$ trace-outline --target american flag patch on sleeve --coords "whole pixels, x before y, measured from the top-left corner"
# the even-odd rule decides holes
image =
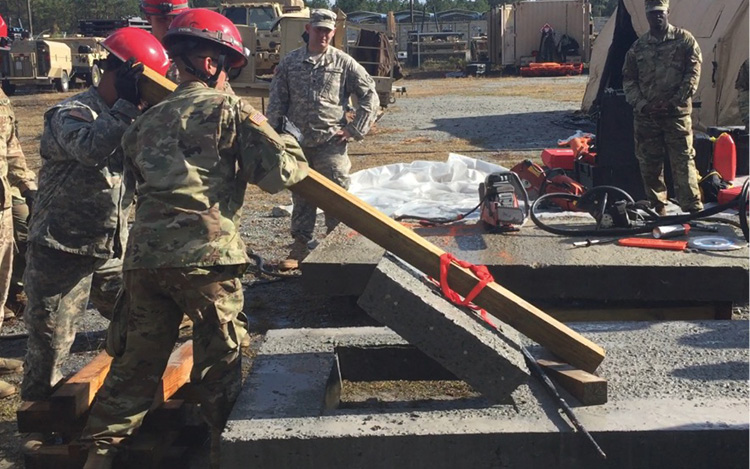
[[[261,113],[257,111],[255,111],[249,116],[249,120],[255,124],[260,125],[267,121],[267,118]]]

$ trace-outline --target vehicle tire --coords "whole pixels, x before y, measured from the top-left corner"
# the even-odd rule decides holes
[[[8,96],[12,96],[14,95],[16,90],[16,86],[15,84],[11,84],[8,80],[3,80],[2,83],[2,89],[4,93]]]
[[[94,64],[91,69],[86,81],[87,85],[96,87],[98,86],[102,76],[101,71],[97,64]]]
[[[54,79],[55,87],[59,92],[67,92],[69,89],[69,79],[67,71],[63,71],[60,79]]]

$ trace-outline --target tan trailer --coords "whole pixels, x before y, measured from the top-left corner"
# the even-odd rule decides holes
[[[8,95],[14,95],[17,86],[52,86],[59,91],[64,92],[68,91],[73,65],[70,47],[66,44],[52,40],[40,39],[23,39],[12,42],[9,52],[3,51],[2,82],[2,89]]]

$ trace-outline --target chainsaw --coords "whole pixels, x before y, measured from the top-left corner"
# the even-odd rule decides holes
[[[529,199],[526,189],[517,174],[511,171],[490,173],[479,187],[479,194],[481,210],[480,219],[489,229],[495,232],[507,232],[518,231],[529,215]]]

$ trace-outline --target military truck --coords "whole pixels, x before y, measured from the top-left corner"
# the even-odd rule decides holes
[[[55,42],[61,42],[68,45],[71,50],[73,67],[70,79],[81,81],[87,86],[97,86],[101,78],[101,72],[98,63],[107,58],[107,51],[99,44],[105,38],[101,37],[86,37],[79,35],[62,38],[56,38]]]
[[[271,74],[280,59],[279,51],[281,44],[279,30],[271,31],[272,27],[282,17],[298,17],[309,18],[310,11],[304,4],[303,0],[284,0],[280,2],[236,0],[229,0],[222,4],[220,10],[221,14],[227,17],[237,26],[243,36],[243,42],[255,56],[255,73],[259,75]],[[255,29],[255,38],[251,43],[248,31],[252,25]],[[250,45],[254,43],[255,49]]]
[[[59,91],[63,92],[68,91],[73,67],[70,47],[66,44],[52,40],[44,39],[21,39],[12,42],[9,52],[3,52],[2,69],[2,89],[8,95],[14,95],[17,86],[52,86]]]

